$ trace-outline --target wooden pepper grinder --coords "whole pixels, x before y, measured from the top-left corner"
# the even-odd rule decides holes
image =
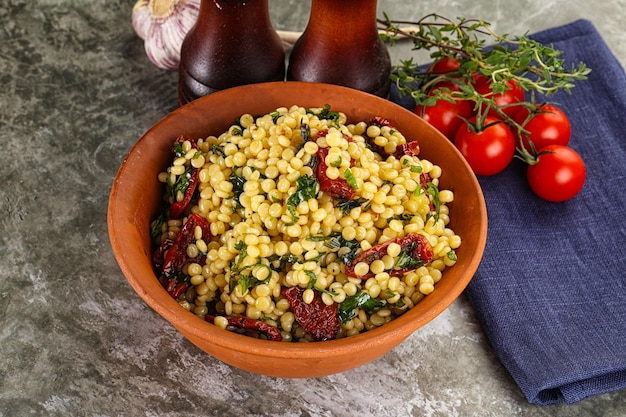
[[[269,15],[268,0],[201,0],[197,22],[189,31],[182,44],[179,68],[178,95],[179,106],[198,98],[223,89],[246,84],[271,81],[282,81],[285,77],[285,55],[282,41],[272,26]]]
[[[312,0],[310,18],[303,34],[294,45],[290,55],[287,76],[288,80],[323,82],[350,87],[387,98],[390,88],[391,63],[388,49],[378,35],[376,16],[377,10],[377,0]]]

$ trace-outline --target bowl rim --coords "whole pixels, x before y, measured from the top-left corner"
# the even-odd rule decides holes
[[[148,281],[137,275],[123,255],[127,249],[123,241],[119,238],[122,226],[119,214],[120,207],[118,199],[120,194],[121,182],[137,147],[149,139],[152,134],[162,126],[188,112],[206,106],[211,102],[235,97],[251,89],[262,92],[278,89],[286,89],[294,91],[303,86],[336,91],[337,93],[373,97],[389,104],[399,113],[409,113],[416,118],[420,118],[396,103],[358,90],[330,84],[293,81],[278,81],[235,87],[214,93],[191,102],[172,111],[159,120],[140,137],[126,154],[115,176],[110,193],[107,214],[107,222],[110,242],[116,259],[123,275],[140,298],[178,330],[203,339],[210,338],[212,343],[243,353],[261,354],[266,357],[321,358],[326,357],[331,351],[335,355],[348,355],[388,343],[390,339],[405,339],[415,331],[435,318],[459,297],[471,280],[480,263],[485,249],[487,234],[487,211],[483,193],[479,183],[468,164],[453,145],[454,149],[465,165],[465,169],[472,174],[471,182],[478,195],[478,214],[482,220],[478,232],[476,249],[466,267],[465,279],[454,282],[448,290],[455,296],[439,300],[433,297],[426,297],[407,312],[382,326],[351,337],[314,343],[315,349],[308,343],[282,343],[254,338],[221,329],[184,310],[172,297],[154,297],[151,292],[159,290],[165,292],[155,274]],[[442,139],[448,140],[440,133]]]

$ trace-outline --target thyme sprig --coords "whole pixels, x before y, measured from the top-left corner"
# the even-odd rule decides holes
[[[488,22],[480,19],[468,19],[461,17],[454,20],[435,14],[430,14],[415,22],[390,19],[385,13],[384,18],[378,20],[381,37],[391,43],[401,38],[409,38],[413,43],[413,50],[429,50],[432,61],[446,57],[458,60],[461,64],[457,70],[445,73],[435,73],[424,68],[411,58],[404,60],[393,68],[391,77],[401,95],[410,95],[422,106],[434,105],[439,99],[451,101],[460,100],[471,100],[486,110],[492,108],[497,111],[493,96],[483,96],[474,90],[474,81],[477,74],[487,77],[491,80],[491,87],[494,94],[505,92],[511,87],[507,84],[512,80],[531,95],[531,102],[535,102],[537,93],[547,97],[559,91],[570,93],[575,81],[585,80],[591,70],[582,62],[567,68],[560,51],[531,39],[526,35],[513,37],[497,34]],[[453,82],[459,86],[458,90],[445,90],[432,94],[431,87],[442,81]],[[402,28],[410,24],[410,30]]]

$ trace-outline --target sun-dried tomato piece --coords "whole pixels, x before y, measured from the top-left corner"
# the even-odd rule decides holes
[[[189,205],[198,185],[199,169],[194,169],[184,175],[189,175],[187,187],[184,190],[184,197],[182,201],[173,203],[169,209],[169,214],[170,218],[178,218],[182,216]],[[191,144],[192,149],[199,150],[199,146],[197,143],[197,139],[194,139],[180,135],[174,143],[174,147],[173,151],[175,155],[180,156],[180,152],[182,152],[182,144],[187,141]]]
[[[315,174],[320,186],[320,190],[330,195],[335,198],[352,199],[356,192],[345,178],[330,179],[326,173],[328,166],[325,161],[326,157],[328,154],[328,148],[318,148],[317,155],[318,160]]]
[[[370,124],[375,125],[381,127],[385,126],[390,127],[391,127],[391,123],[386,119],[380,116],[375,116],[371,118]]]
[[[419,155],[420,151],[420,146],[418,141],[414,140],[408,142],[398,146],[393,154],[387,153],[383,147],[379,146],[374,143],[374,138],[367,137],[366,139],[369,145],[378,153],[383,156],[394,156],[398,159],[402,158],[405,155],[411,156],[415,156]],[[375,116],[370,121],[370,125],[381,127],[389,127],[394,128],[388,120],[383,117]]]
[[[328,305],[323,302],[319,291],[313,290],[315,294],[312,302],[308,305],[302,298],[305,289],[298,287],[283,288],[282,294],[288,301],[296,320],[305,331],[316,341],[323,341],[335,339],[339,331],[341,324],[337,316],[337,308],[336,304]]]
[[[399,146],[396,150],[393,155],[398,159],[405,155],[411,156],[415,156],[419,155],[420,151],[420,146],[418,141],[413,140]]]
[[[282,341],[283,339],[282,335],[279,329],[276,327],[263,321],[254,319],[245,316],[238,315],[234,316],[225,316],[228,322],[228,325],[242,329],[253,330],[263,333],[270,341]],[[213,324],[216,316],[206,315],[205,320]]]
[[[189,141],[191,145],[191,147],[195,149],[199,149],[199,147],[197,143],[197,139],[192,138],[184,136],[185,135],[179,135],[175,141],[175,146],[178,144],[182,145],[185,141]]]
[[[392,239],[381,244],[374,246],[367,250],[361,252],[351,263],[345,265],[345,271],[346,275],[362,279],[366,279],[374,275],[371,271],[362,276],[357,276],[354,270],[356,265],[360,262],[364,262],[370,265],[376,260],[382,259],[387,253],[387,247],[392,243],[396,243],[400,245],[401,249],[401,254],[393,268],[386,271],[390,276],[400,276],[425,264],[431,261],[434,256],[431,244],[426,237],[420,234],[414,233],[401,238]]]
[[[208,220],[198,214],[194,213],[185,222],[176,236],[174,242],[165,254],[162,271],[164,275],[169,276],[181,271],[188,259],[187,254],[187,247],[195,241],[194,231],[196,226],[201,226],[203,233],[203,239],[208,240],[210,236],[210,226]]]
[[[169,278],[166,288],[167,292],[175,299],[178,299],[182,294],[186,292],[189,287],[189,284],[185,282],[179,282],[174,278]]]
[[[165,254],[171,247],[174,243],[174,239],[165,238],[161,243],[155,251],[153,255],[153,267],[155,271],[159,274],[161,274],[163,267]]]
[[[417,140],[409,141],[407,143],[397,146],[395,152],[389,154],[383,147],[376,145],[375,138],[367,136],[365,138],[370,148],[377,152],[379,154],[384,157],[393,156],[399,159],[404,155],[413,156],[417,156],[420,152],[419,142]],[[375,116],[370,121],[370,125],[381,127],[393,127],[387,119],[379,116]]]

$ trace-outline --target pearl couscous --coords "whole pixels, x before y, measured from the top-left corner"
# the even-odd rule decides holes
[[[446,267],[454,266],[461,239],[449,226],[449,204],[455,199],[452,191],[438,189],[441,167],[418,157],[419,147],[409,149],[404,135],[381,118],[349,123],[343,113],[331,111],[329,107],[314,109],[292,106],[257,117],[246,114],[219,136],[176,139],[172,164],[157,177],[165,186],[166,211],[151,224],[155,250],[155,267],[162,283],[182,307],[217,326],[271,340],[313,341],[347,337],[381,326],[407,311],[432,292]]]

